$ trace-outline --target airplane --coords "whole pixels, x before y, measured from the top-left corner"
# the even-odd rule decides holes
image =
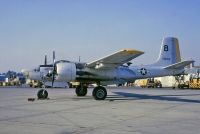
[[[80,85],[76,88],[75,93],[76,91],[77,96],[85,96],[87,93],[88,84],[92,83],[96,83],[97,85],[93,90],[92,95],[95,100],[102,100],[106,99],[107,95],[107,89],[102,85],[115,84],[121,84],[127,82],[133,82],[138,79],[167,76],[172,76],[184,74],[184,67],[194,62],[193,60],[181,61],[181,59],[178,39],[174,37],[165,37],[162,42],[159,56],[156,62],[152,64],[146,65],[142,65],[134,66],[130,65],[130,61],[145,53],[138,50],[131,49],[127,49],[121,50],[112,54],[91,62],[89,63],[79,63],[68,61],[57,61],[56,63],[54,58],[53,61],[53,70],[48,73],[45,78],[52,81],[52,87],[55,81],[63,81],[67,82],[76,81],[80,82]],[[38,98],[47,98],[48,94],[47,90],[41,88],[38,92]],[[128,66],[124,65],[128,63]]]

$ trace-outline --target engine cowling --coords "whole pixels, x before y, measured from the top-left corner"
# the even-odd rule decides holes
[[[76,79],[76,65],[74,63],[68,62],[64,62],[62,63],[57,63],[56,66],[56,75],[57,73],[56,78],[56,80],[59,81],[64,81],[68,82],[72,81]]]

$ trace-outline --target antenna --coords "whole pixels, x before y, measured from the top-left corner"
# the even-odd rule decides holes
[[[79,57],[79,63],[80,61],[80,55]]]
[[[53,51],[53,65],[55,62],[55,51]]]
[[[45,58],[44,65],[47,65],[47,55],[45,55]]]

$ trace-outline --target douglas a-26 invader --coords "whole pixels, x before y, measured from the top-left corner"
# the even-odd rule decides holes
[[[129,66],[124,65],[140,55],[144,54],[144,52],[136,50],[130,49],[125,49],[112,54],[92,62],[88,63],[79,63],[68,61],[59,61],[55,62],[55,57],[54,62],[52,66],[52,71],[50,71],[46,74],[42,72],[42,79],[49,80],[47,81],[52,81],[52,86],[55,81],[63,81],[68,82],[77,81],[81,84],[76,88],[76,92],[77,96],[85,96],[87,93],[87,85],[91,83],[96,83],[97,85],[93,90],[92,94],[95,100],[103,100],[106,98],[107,94],[106,88],[101,85],[114,84],[119,84],[127,82],[133,82],[137,79],[149,78],[153,77],[168,76],[184,74],[184,67],[190,64],[195,61],[190,60],[186,61],[181,61],[179,46],[178,39],[173,37],[168,37],[163,39],[158,60],[154,63],[149,65]],[[48,92],[44,89],[41,89],[38,93],[38,98],[45,98],[48,96]]]

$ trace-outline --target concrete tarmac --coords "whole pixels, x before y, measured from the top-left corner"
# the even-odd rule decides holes
[[[200,134],[200,90],[186,90],[160,89],[125,88],[108,88],[108,96],[106,100],[102,101],[97,101],[92,98],[92,89],[89,89],[87,97],[77,97],[74,92],[74,89],[48,89],[49,95],[49,100],[42,100],[28,101],[28,98],[36,98],[37,90],[39,89],[27,88],[0,88],[0,134]]]

